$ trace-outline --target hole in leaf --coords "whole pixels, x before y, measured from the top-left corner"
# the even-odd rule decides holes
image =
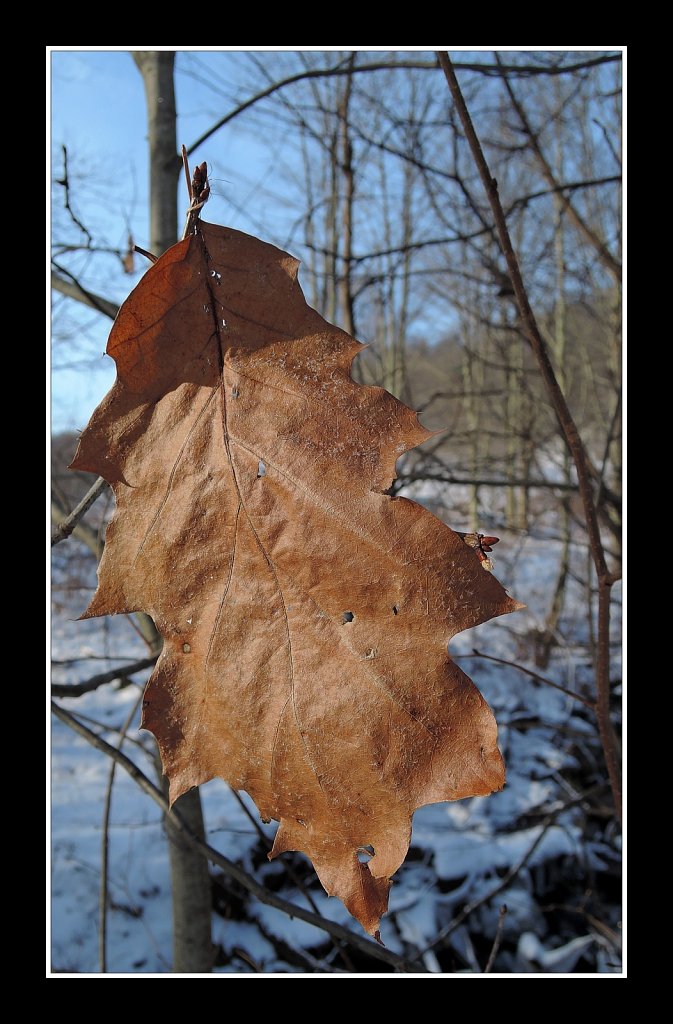
[[[344,611],[342,617],[342,622],[345,624],[353,621],[355,617],[353,611]]]
[[[234,386],[231,393],[233,398],[238,398],[240,394],[240,389],[236,386]]]
[[[258,466],[257,476],[258,478],[262,477],[266,475],[266,467],[264,462],[260,460]]]
[[[366,844],[358,848],[356,852],[359,862],[364,864],[369,862],[375,855],[375,848],[370,844]]]
[[[393,614],[396,615],[397,615],[399,611],[399,607],[396,605],[395,604],[392,608]]]

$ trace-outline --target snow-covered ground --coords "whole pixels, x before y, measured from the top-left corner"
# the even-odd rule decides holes
[[[396,877],[381,935],[387,947],[408,957],[423,949],[464,906],[491,892],[533,845],[549,812],[557,812],[532,856],[503,893],[486,902],[423,961],[430,971],[482,971],[496,933],[500,906],[508,906],[494,972],[619,972],[619,837],[607,814],[610,798],[592,715],[580,702],[509,667],[471,655],[473,650],[533,667],[531,634],[543,627],[561,548],[552,522],[527,536],[503,533],[495,553],[496,575],[514,596],[528,605],[526,611],[488,623],[456,638],[450,648],[495,710],[508,772],[506,789],[490,797],[425,807],[416,813],[410,856]],[[103,806],[111,762],[58,721],[54,721],[52,811],[52,968],[53,972],[98,972],[98,909]],[[165,973],[171,969],[171,910],[167,848],[159,810],[121,769],[114,780],[110,831],[108,972]],[[220,905],[230,904],[227,914],[213,913],[213,938],[218,950],[216,971],[224,973],[286,973],[311,971],[318,964],[344,969],[323,932],[242,894],[225,885]],[[128,619],[74,621],[89,599],[86,587],[63,592],[56,586],[52,658],[82,660],[54,666],[54,681],[70,684],[147,653]],[[215,780],[202,788],[208,841],[256,876],[269,881],[289,900],[307,905],[280,860],[267,864],[257,831],[224,782]],[[542,674],[583,695],[593,697],[585,595],[582,584],[571,578],[553,660]],[[147,671],[125,687],[107,685],[80,698],[59,701],[116,745],[121,727],[139,695]],[[357,929],[340,902],[327,898],[303,857],[292,857],[322,914]],[[139,731],[137,712],[123,749],[154,780],[153,737]],[[573,570],[580,579],[586,572],[586,550],[578,543],[573,549]],[[57,550],[56,584],[67,580],[63,544]],[[615,622],[613,679],[619,680],[619,622]],[[387,970],[372,960],[360,970]],[[275,825],[261,827],[272,838]],[[85,584],[94,584],[91,566]]]

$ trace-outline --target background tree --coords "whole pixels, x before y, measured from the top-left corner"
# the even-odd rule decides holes
[[[177,156],[176,117],[174,86],[174,52],[140,51],[132,55],[143,78],[147,100],[150,159],[150,250],[158,256],[177,241],[177,181],[181,163]],[[211,938],[211,896],[208,866],[203,856],[187,845],[168,815],[166,819],[171,864],[173,920],[173,970],[182,973],[210,972],[213,956]],[[199,790],[185,794],[175,805],[192,832],[205,841],[203,817]],[[155,646],[160,646],[160,638],[157,632]],[[164,793],[168,789],[164,780]]]

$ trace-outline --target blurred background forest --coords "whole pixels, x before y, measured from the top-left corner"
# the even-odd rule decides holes
[[[158,253],[175,241],[187,202],[176,151],[184,140],[193,163],[207,160],[212,193],[204,218],[251,232],[301,258],[300,280],[307,299],[322,315],[369,345],[353,366],[356,380],[382,385],[415,409],[437,436],[399,461],[395,490],[422,502],[455,530],[499,535],[494,557],[496,576],[528,609],[457,637],[451,648],[494,708],[508,770],[508,788],[490,798],[425,808],[416,814],[410,857],[399,874],[382,938],[411,970],[522,973],[619,972],[621,968],[620,837],[595,718],[596,586],[574,468],[522,327],[489,208],[443,76],[431,51],[306,51],[131,53],[52,52],[53,520],[59,522],[75,505],[94,478],[66,472],[78,433],[114,378],[111,359],[100,360],[112,316],[148,265],[132,244]],[[611,573],[621,565],[621,52],[588,50],[450,51],[463,92],[492,169],[531,301],[561,385],[591,460],[595,502]],[[124,775],[59,722],[53,731],[53,971],[166,972],[180,960],[171,944],[171,886],[181,869],[167,851],[161,814]],[[140,688],[149,671],[134,666],[157,653],[151,623],[135,618],[75,623],[90,597],[112,497],[108,490],[68,540],[54,549],[53,675],[60,704],[155,775],[154,739],[136,728]],[[389,971],[396,968],[259,902],[217,869],[204,879],[215,970],[225,972]],[[294,854],[267,865],[265,853],[274,828],[260,823],[251,804],[216,781],[202,788],[207,841],[284,897],[350,926],[336,900],[328,902],[306,860]],[[620,586],[612,592],[611,674],[613,723],[620,730]],[[78,696],[65,687],[110,675]],[[152,192],[148,192],[146,134],[152,146]]]

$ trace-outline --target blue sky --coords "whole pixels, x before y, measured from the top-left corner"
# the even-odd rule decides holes
[[[128,50],[111,51],[55,51],[51,53],[52,177],[61,177],[63,143],[68,147],[73,209],[94,235],[96,244],[117,248],[125,246],[128,221],[135,241],[147,248],[147,131],[143,82]],[[275,195],[270,176],[269,146],[256,140],[254,115],[243,124],[233,123],[194,153],[192,161],[208,160],[213,189],[207,217],[282,242],[284,217],[282,197]],[[52,429],[81,429],[115,378],[112,361],[103,356],[110,322],[59,298],[56,302],[52,386]],[[178,53],[175,94],[178,112],[178,140],[188,145],[236,103],[235,94],[245,96],[246,53]],[[94,262],[88,256],[76,261],[77,276],[91,289],[119,303],[137,281],[144,266],[132,278],[121,273],[117,258]],[[63,192],[57,188],[53,193],[54,241],[62,240]],[[187,205],[185,195],[179,203],[179,218]],[[204,76],[197,82],[188,72]],[[290,159],[289,151],[278,159]]]

